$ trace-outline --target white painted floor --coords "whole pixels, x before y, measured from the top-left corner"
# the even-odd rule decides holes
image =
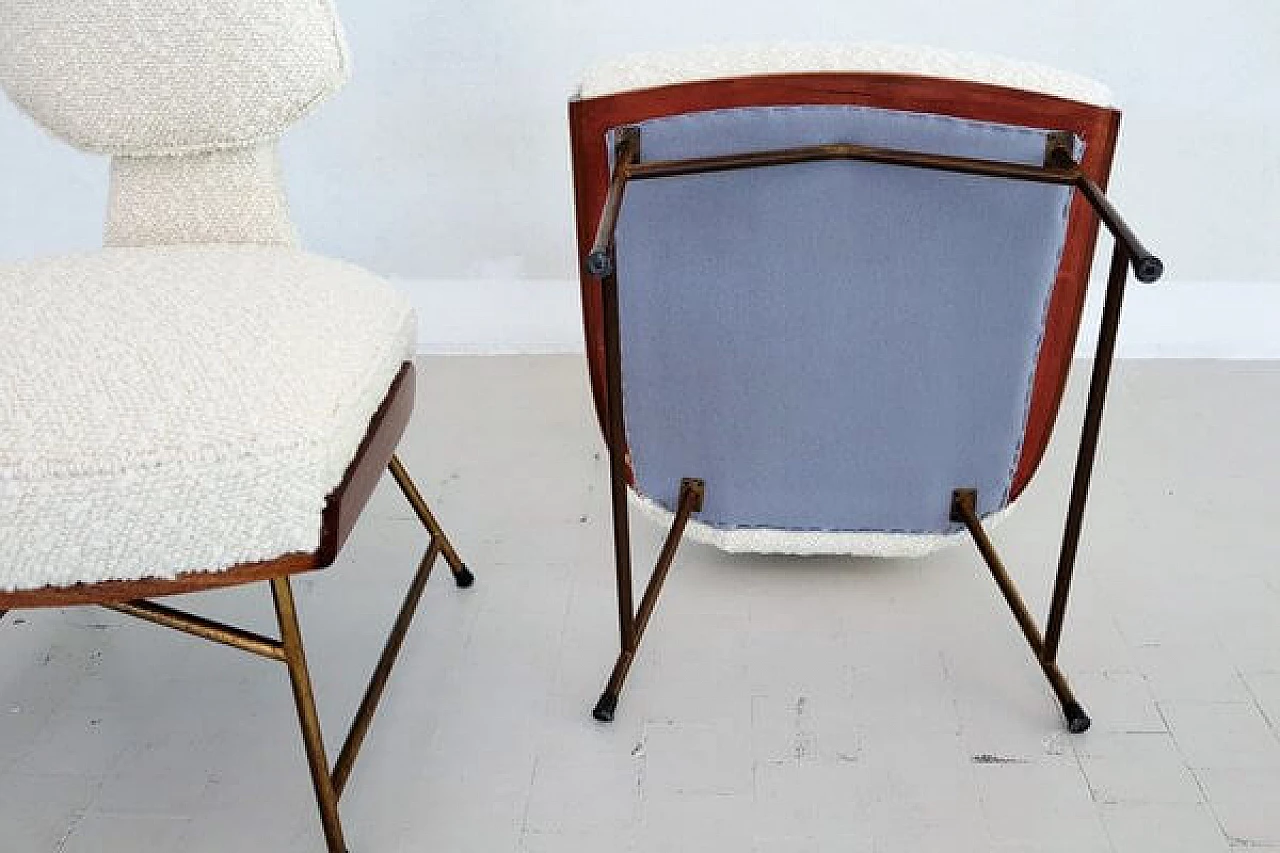
[[[1280,363],[1124,362],[1118,368],[1063,651],[1066,669],[1096,723],[1086,736],[1066,735],[1041,677],[974,549],[958,548],[921,562],[729,557],[696,545],[682,551],[612,726],[588,718],[616,648],[605,463],[577,357],[426,359],[417,414],[402,454],[480,579],[474,590],[456,591],[443,570],[433,580],[343,805],[351,853],[607,851],[1179,853],[1280,848],[1280,402]],[[0,851],[126,852],[323,851],[283,667],[102,611],[11,613],[0,627]],[[331,750],[335,750],[424,540],[398,495],[383,485],[337,568],[298,582],[303,623]],[[1045,468],[995,540],[1041,613],[1051,575],[1081,403],[1078,383]],[[266,586],[195,597],[182,606],[270,631]],[[638,519],[637,563],[647,565],[661,534]]]

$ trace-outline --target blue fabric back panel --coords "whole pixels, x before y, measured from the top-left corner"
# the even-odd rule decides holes
[[[1021,442],[1046,309],[1063,243],[1071,191],[1060,187],[847,161],[807,164],[633,182],[627,188],[617,238],[626,428],[638,490],[673,509],[681,476],[696,476],[708,483],[702,521],[715,526],[946,533],[952,488],[977,487],[983,515],[1004,507]],[[805,106],[722,110],[659,118],[641,124],[644,161],[845,142],[1039,165],[1043,160],[1046,132],[931,115],[856,107]]]

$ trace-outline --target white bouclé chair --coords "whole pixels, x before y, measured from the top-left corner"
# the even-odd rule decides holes
[[[112,158],[105,250],[0,265],[0,609],[96,604],[287,663],[329,851],[346,850],[336,805],[434,561],[443,554],[461,587],[473,581],[394,453],[413,407],[415,318],[405,299],[384,281],[352,265],[299,250],[280,179],[276,141],[285,129],[339,87],[347,76],[347,57],[335,12],[328,0],[111,0],[8,0],[0,5],[0,85],[33,120],[67,143]],[[429,533],[429,544],[346,742],[332,769],[323,747],[289,577],[332,564],[383,470],[389,468]],[[277,640],[152,603],[147,598],[268,580],[280,621]]]
[[[1104,197],[1121,117],[1105,87],[1085,78],[1032,64],[916,47],[800,45],[699,51],[622,59],[590,72],[570,107],[586,340],[597,410],[610,452],[621,649],[594,715],[609,721],[683,536],[732,552],[919,557],[972,536],[1046,675],[1072,732],[1090,725],[1056,662],[1127,271],[1153,282],[1162,271]],[[1102,327],[1049,619],[1042,633],[985,535],[1019,498],[1039,465],[1057,416],[1077,333],[1099,221],[1115,238]],[[642,600],[633,604],[628,503],[671,528]]]

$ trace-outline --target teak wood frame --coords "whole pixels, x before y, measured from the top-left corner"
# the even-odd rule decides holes
[[[637,612],[633,608],[629,523],[626,492],[628,477],[614,237],[628,182],[822,161],[847,160],[1073,187],[1112,235],[1114,243],[1103,312],[1047,626],[1042,633],[985,532],[977,512],[977,494],[973,488],[957,487],[950,497],[950,519],[970,532],[1059,702],[1070,732],[1085,732],[1092,723],[1058,667],[1057,656],[1080,537],[1129,268],[1143,283],[1155,283],[1163,274],[1163,263],[1144,247],[1095,182],[1072,157],[1069,135],[1049,134],[1043,165],[1035,166],[840,143],[691,159],[644,162],[641,158],[641,132],[636,126],[623,126],[616,132],[613,167],[594,239],[583,263],[586,273],[600,282],[603,318],[606,435],[609,457],[621,650],[592,716],[602,722],[612,721],[622,689],[691,514],[700,511],[706,486],[701,479],[683,479],[674,520]]]
[[[176,578],[104,583],[0,594],[0,618],[13,609],[95,605],[286,664],[328,852],[347,853],[338,805],[434,565],[443,555],[459,587],[468,588],[475,582],[394,451],[408,423],[414,399],[414,368],[407,362],[390,388],[341,484],[329,497],[323,518],[321,547],[313,554],[292,554],[267,562],[237,566],[222,572],[188,573]],[[428,546],[409,585],[335,762],[330,766],[325,749],[290,578],[292,574],[331,566],[384,469],[388,470],[428,534]],[[149,601],[148,598],[207,590],[263,580],[269,581],[280,637],[272,638]]]

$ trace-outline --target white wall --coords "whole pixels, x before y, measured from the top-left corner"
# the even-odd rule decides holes
[[[287,170],[296,216],[310,248],[357,261],[403,282],[423,307],[426,348],[451,351],[573,348],[578,340],[565,103],[582,66],[612,54],[720,42],[786,40],[867,40],[924,43],[1035,60],[1096,76],[1114,87],[1126,111],[1112,196],[1166,263],[1171,287],[1135,297],[1126,347],[1133,354],[1280,355],[1280,32],[1280,4],[1272,0],[1236,0],[1221,4],[1142,0],[896,0],[892,3],[754,0],[656,0],[640,5],[602,0],[482,0],[473,4],[427,0],[339,0],[356,60],[354,83],[293,133],[286,144]],[[0,258],[97,245],[105,190],[105,164],[49,143],[8,105],[0,106],[0,144],[7,156],[0,177]]]

